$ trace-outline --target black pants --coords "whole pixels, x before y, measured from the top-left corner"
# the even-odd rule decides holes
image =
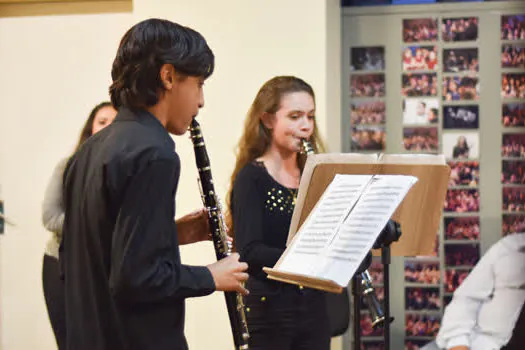
[[[270,281],[265,282],[251,278],[247,283],[247,287],[251,294],[245,297],[247,322],[250,335],[250,350],[329,350],[331,336],[325,298],[325,293],[310,289],[301,289],[297,286]]]
[[[58,259],[48,255],[44,255],[42,276],[43,280],[43,288],[48,314],[58,347],[58,349],[65,349],[66,339],[66,323],[65,306],[64,283],[60,278],[60,269]]]
[[[518,349],[522,350],[524,346],[525,342],[525,332],[522,331],[525,329],[525,302],[521,309],[520,314],[514,326],[513,333],[507,345],[502,348],[502,350],[518,350]]]

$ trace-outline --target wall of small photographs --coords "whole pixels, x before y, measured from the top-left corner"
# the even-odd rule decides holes
[[[437,237],[433,256],[393,257],[391,266],[391,313],[396,318],[392,326],[391,349],[418,349],[434,339],[438,332],[444,309],[455,291],[488,248],[503,236],[525,231],[525,3],[498,2],[494,3],[428,5],[345,10],[343,20],[343,73],[349,84],[343,90],[342,149],[347,152],[372,153],[376,152],[444,154],[451,169],[449,185],[443,207],[443,221]],[[360,318],[362,340],[361,349],[384,350],[380,331],[374,329],[363,300],[363,309]],[[384,297],[382,264],[375,260],[369,268],[379,299]],[[345,337],[345,349],[351,349],[351,334]]]
[[[502,102],[502,120],[503,130],[501,150],[502,164],[501,182],[503,187],[502,194],[502,234],[506,235],[518,232],[525,232],[525,22],[525,16],[504,15],[501,21],[501,56],[502,78],[501,92]]]

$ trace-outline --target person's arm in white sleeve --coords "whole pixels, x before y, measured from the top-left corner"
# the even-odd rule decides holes
[[[436,342],[440,349],[449,349],[459,346],[465,346],[470,347],[470,340],[473,328],[477,325],[477,318],[479,310],[483,304],[490,299],[494,289],[495,278],[493,266],[500,245],[496,243],[486,253],[455,292],[451,303],[446,307],[439,332],[436,339]]]

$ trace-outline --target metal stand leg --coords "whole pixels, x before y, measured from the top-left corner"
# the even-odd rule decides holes
[[[354,346],[354,350],[360,350],[361,346],[361,329],[360,325],[361,301],[361,295],[360,291],[361,279],[360,274],[356,274],[353,278],[352,284],[353,304],[353,315],[354,321],[353,328],[354,334],[353,338]]]
[[[382,255],[381,253],[383,267],[384,285],[384,297],[383,306],[385,318],[383,333],[384,337],[385,350],[390,350],[390,325],[391,321],[390,310],[390,301],[389,303],[390,296],[389,289],[390,289],[389,267],[391,259],[389,246],[383,246],[382,249]]]

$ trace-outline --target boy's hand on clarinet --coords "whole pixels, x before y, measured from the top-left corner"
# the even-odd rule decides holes
[[[239,253],[234,253],[229,256],[214,263],[207,266],[213,277],[217,291],[233,291],[238,292],[244,295],[248,295],[249,291],[244,288],[243,284],[248,278],[248,273],[245,272],[249,266],[244,262],[239,262]]]
[[[204,241],[212,241],[212,235],[210,231],[209,220],[209,215],[206,208],[201,208],[183,216],[175,221],[176,222],[179,240],[179,245],[189,244]],[[229,246],[233,245],[233,239],[227,232],[226,239]]]
[[[179,238],[179,245],[189,244],[207,240],[211,239],[210,228],[209,230],[208,213],[205,208],[201,208],[183,216],[176,220],[177,229],[177,233]]]

